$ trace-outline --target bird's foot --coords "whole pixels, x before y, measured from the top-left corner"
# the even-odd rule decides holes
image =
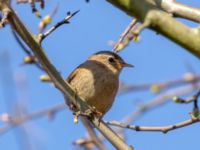
[[[93,106],[92,108],[92,112],[93,118],[94,120],[94,116],[96,120],[97,118],[99,125],[100,123],[100,122],[104,114],[105,113],[103,113],[98,110]]]
[[[104,113],[103,113],[98,110],[93,106],[92,108],[92,112],[96,117],[101,118],[102,118]]]
[[[68,103],[69,108],[70,110],[75,111],[77,110],[77,108],[75,104],[71,102],[72,103]]]
[[[92,110],[89,109],[84,112],[79,111],[75,111],[73,112],[74,118],[74,123],[77,124],[78,123],[78,119],[80,115],[81,116],[92,118],[94,117],[94,114]]]

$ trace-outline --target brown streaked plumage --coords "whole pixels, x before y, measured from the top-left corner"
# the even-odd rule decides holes
[[[92,106],[99,115],[100,116],[104,115],[111,107],[114,101],[119,85],[119,75],[123,67],[132,67],[132,65],[125,63],[123,59],[118,55],[112,52],[108,51],[101,51],[99,52],[94,54],[86,61],[76,68],[67,79],[68,83],[74,88],[78,95],[82,98],[91,106]]]

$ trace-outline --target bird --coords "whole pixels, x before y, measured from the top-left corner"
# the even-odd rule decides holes
[[[100,51],[96,53],[95,53],[89,57],[86,61],[81,64],[71,73],[67,79],[67,81],[71,86],[74,90],[76,94],[80,96],[87,104],[93,108],[98,117],[103,117],[106,112],[110,109],[114,102],[119,86],[119,76],[121,72],[124,67],[133,67],[133,65],[127,63],[117,54],[113,52],[109,51]],[[71,107],[76,107],[75,104],[70,104]]]

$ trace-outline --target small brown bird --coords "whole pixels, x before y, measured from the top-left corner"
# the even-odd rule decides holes
[[[73,87],[77,94],[87,102],[95,111],[99,117],[102,117],[111,107],[114,101],[119,85],[119,75],[121,71],[124,67],[133,67],[133,65],[127,64],[120,56],[115,53],[108,51],[101,51],[94,54],[88,58],[88,60],[83,63],[74,70],[68,78],[67,80],[69,84]]]

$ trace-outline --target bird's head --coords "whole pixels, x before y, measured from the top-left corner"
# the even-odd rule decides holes
[[[120,56],[113,52],[109,51],[102,51],[98,52],[92,55],[89,59],[90,60],[92,60],[102,64],[109,68],[111,71],[117,74],[119,74],[124,67],[134,67],[134,66],[125,62]]]

